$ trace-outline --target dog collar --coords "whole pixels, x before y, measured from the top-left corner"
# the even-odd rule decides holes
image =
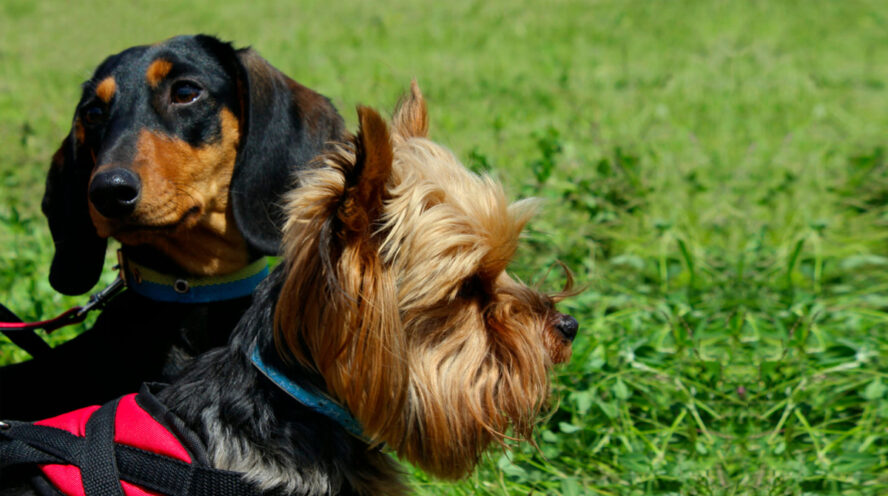
[[[264,257],[259,259],[238,271],[227,275],[206,277],[182,277],[161,273],[120,256],[121,272],[129,289],[147,298],[157,301],[181,303],[207,303],[238,298],[252,294],[256,287],[269,273],[268,262]]]
[[[268,379],[294,399],[310,409],[335,421],[357,438],[367,441],[362,428],[355,418],[338,403],[322,393],[310,390],[296,383],[285,376],[285,374],[262,359],[258,346],[255,346],[251,358],[253,365]]]

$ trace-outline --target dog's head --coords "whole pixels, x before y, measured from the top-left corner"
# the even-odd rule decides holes
[[[555,304],[565,293],[546,295],[520,283],[506,273],[523,227],[533,213],[533,202],[509,203],[501,187],[493,179],[472,174],[446,149],[426,139],[428,124],[425,104],[415,82],[410,95],[396,110],[391,131],[375,111],[359,107],[360,131],[351,141],[323,157],[324,166],[300,173],[300,189],[289,195],[284,240],[287,275],[276,309],[276,341],[283,356],[320,373],[329,392],[349,409],[373,441],[385,443],[405,459],[440,477],[454,478],[468,474],[490,442],[528,437],[548,394],[550,366],[568,359],[578,326],[576,320],[555,310]]]
[[[253,258],[278,252],[282,215],[276,201],[290,186],[291,169],[301,167],[322,150],[326,142],[340,138],[343,124],[340,116],[326,98],[290,79],[250,49],[235,49],[211,36],[179,36],[156,45],[133,47],[106,59],[84,85],[71,130],[54,156],[48,176],[43,206],[56,247],[50,275],[52,286],[65,294],[82,294],[95,284],[101,272],[107,237],[115,237],[125,246],[146,246],[190,274],[205,275],[233,272]]]

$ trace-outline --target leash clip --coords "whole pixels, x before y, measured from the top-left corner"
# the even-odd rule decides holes
[[[24,322],[0,304],[0,315],[6,315],[5,319],[10,319],[11,321],[0,321],[0,332],[7,336],[12,342],[35,357],[52,350],[49,346],[34,330],[42,329],[48,334],[62,327],[83,322],[90,311],[103,308],[106,303],[126,287],[126,283],[121,271],[113,282],[101,291],[92,295],[86,305],[73,307],[54,318],[32,322]],[[0,431],[4,427],[0,425]]]
[[[119,275],[111,284],[100,291],[90,296],[88,303],[79,309],[75,316],[79,317],[84,316],[89,312],[96,309],[103,309],[106,303],[126,287],[125,280]]]
[[[49,334],[62,327],[82,322],[86,317],[87,313],[93,310],[103,308],[106,303],[126,287],[124,280],[119,277],[107,287],[91,296],[86,305],[72,307],[56,317],[51,319],[33,322],[22,322],[18,320],[11,322],[0,322],[0,330],[4,333],[12,331],[32,331],[36,329],[42,329]],[[23,347],[27,351],[31,351]]]

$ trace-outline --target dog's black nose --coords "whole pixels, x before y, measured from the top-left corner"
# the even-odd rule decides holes
[[[141,186],[138,176],[130,170],[121,168],[114,168],[99,173],[94,176],[89,187],[89,198],[99,213],[108,218],[119,218],[131,214],[139,201]]]
[[[579,326],[577,320],[573,317],[562,313],[558,318],[555,326],[560,333],[568,340],[572,341],[576,337]]]

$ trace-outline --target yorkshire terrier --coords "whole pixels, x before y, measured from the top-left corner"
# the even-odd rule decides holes
[[[506,272],[523,228],[535,209],[532,200],[509,203],[499,183],[468,171],[449,150],[427,139],[428,120],[425,102],[414,81],[410,93],[396,109],[391,127],[371,108],[358,107],[359,132],[317,159],[317,166],[298,173],[298,187],[287,196],[284,260],[257,290],[252,307],[238,325],[228,346],[199,356],[176,382],[155,394],[181,430],[193,431],[191,447],[200,446],[209,465],[243,474],[243,478],[269,494],[332,494],[391,495],[407,493],[401,470],[389,452],[437,477],[456,480],[469,474],[490,444],[528,438],[549,393],[548,373],[553,365],[568,360],[578,321],[554,309],[557,302],[572,293],[570,273],[564,291],[549,295],[520,283]]]

